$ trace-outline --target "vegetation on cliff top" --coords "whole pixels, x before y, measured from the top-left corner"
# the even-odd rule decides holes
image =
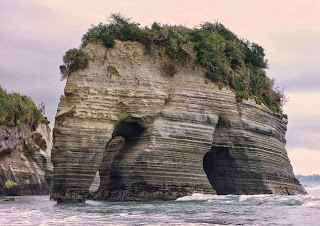
[[[169,56],[174,64],[169,64],[163,69],[171,76],[176,73],[175,64],[183,64],[193,60],[207,71],[205,77],[220,86],[228,86],[237,93],[237,101],[241,101],[244,98],[254,98],[259,105],[262,102],[272,110],[276,112],[280,112],[284,98],[283,92],[274,87],[274,81],[269,79],[266,75],[267,61],[265,58],[264,49],[259,45],[240,38],[223,25],[217,22],[213,23],[207,22],[203,23],[198,27],[192,29],[179,25],[164,25],[154,22],[151,27],[139,27],[139,24],[131,21],[120,14],[112,14],[108,24],[101,23],[96,26],[92,26],[82,38],[82,43],[79,50],[75,49],[68,50],[63,58],[65,64],[60,66],[62,78],[65,78],[73,71],[80,68],[85,68],[88,62],[86,56],[81,50],[89,43],[92,42],[102,41],[107,48],[113,47],[116,39],[124,41],[138,41],[144,45],[148,53],[153,54],[160,54],[164,51]],[[196,59],[191,58],[194,51],[196,54]]]
[[[82,50],[83,49],[78,49],[74,48],[67,51],[63,58],[64,65],[61,65],[60,67],[60,71],[62,75],[61,81],[62,80],[66,78],[74,71],[78,69],[83,69],[87,67],[88,63],[88,59],[86,55]]]
[[[20,94],[16,93],[8,93],[0,86],[0,125],[5,125],[12,126],[16,125],[20,123],[25,123],[29,125],[34,129],[38,126],[39,122],[42,121],[49,123],[44,117],[41,112],[30,98]]]

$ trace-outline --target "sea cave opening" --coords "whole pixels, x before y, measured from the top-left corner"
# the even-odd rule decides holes
[[[229,194],[240,195],[271,193],[270,188],[265,184],[265,180],[263,174],[264,169],[261,161],[258,155],[257,150],[252,144],[252,137],[242,132],[243,128],[233,126],[229,121],[222,117],[219,117],[219,120],[216,126],[213,138],[213,143],[210,151],[205,154],[203,158],[203,168],[211,185],[218,195],[225,195]]]
[[[228,194],[233,194],[234,184],[234,176],[232,175],[233,171],[237,168],[236,160],[230,155],[229,148],[225,147],[213,146],[210,151],[205,154],[203,158],[203,168],[213,189],[219,194],[223,195]]]
[[[235,159],[233,155],[232,150],[229,146],[231,142],[228,133],[230,126],[226,119],[220,116],[214,132],[213,139],[213,143],[211,149],[204,155],[203,160],[203,168],[211,185],[215,191],[219,194],[234,194],[234,174],[238,167]]]
[[[121,189],[125,187],[123,180],[121,165],[123,158],[130,158],[135,149],[136,144],[140,142],[142,135],[146,128],[140,119],[132,118],[128,118],[120,122],[116,125],[113,132],[112,137],[107,144],[104,151],[102,161],[97,174],[99,174],[100,182],[97,191],[100,197],[105,198],[104,196],[107,196],[109,191]],[[95,183],[96,178],[92,183]]]

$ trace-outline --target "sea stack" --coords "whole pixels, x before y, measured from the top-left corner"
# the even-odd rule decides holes
[[[235,92],[227,87],[221,87],[205,78],[205,70],[192,60],[183,64],[175,63],[174,73],[170,73],[170,57],[165,54],[147,54],[145,45],[138,42],[115,40],[114,48],[108,48],[99,41],[86,44],[83,51],[88,58],[87,67],[73,71],[68,77],[64,94],[59,103],[53,135],[52,161],[54,166],[53,184],[51,197],[59,202],[84,202],[88,196],[90,186],[94,183],[94,178],[100,177],[100,184],[91,196],[96,199],[109,200],[171,200],[194,193],[217,194],[302,194],[306,192],[295,177],[285,147],[285,136],[288,119],[281,113],[275,113],[263,104],[259,103],[252,99],[237,101]]]

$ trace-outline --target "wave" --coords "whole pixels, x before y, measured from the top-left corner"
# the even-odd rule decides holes
[[[218,204],[225,205],[223,204],[230,205],[228,204],[235,205],[254,205],[283,206],[300,206],[316,208],[320,207],[320,195],[274,195],[270,194],[248,195],[211,195],[198,193],[194,193],[194,194],[176,199],[176,201],[181,202],[202,202],[209,203]]]
[[[307,202],[304,204],[303,205],[303,206],[310,207],[320,207],[320,201],[311,201]]]
[[[1,204],[0,219],[0,225],[108,225],[307,225],[319,225],[320,219],[320,195],[237,195],[212,195],[196,193],[191,195],[179,198],[174,202],[169,201],[143,202],[111,202],[89,201],[85,204],[79,205],[56,205],[55,203],[44,198],[31,196],[23,199],[29,202],[13,202]]]
[[[90,206],[99,206],[105,204],[101,201],[91,200],[86,200],[85,204],[89,205]]]
[[[176,201],[207,201],[213,199],[223,199],[227,196],[223,195],[211,195],[199,193],[194,193],[190,196],[186,196],[176,199]]]

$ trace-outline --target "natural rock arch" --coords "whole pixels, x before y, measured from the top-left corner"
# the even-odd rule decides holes
[[[140,119],[129,117],[124,120],[117,123],[113,132],[111,140],[107,143],[100,167],[99,166],[100,181],[100,185],[98,190],[94,196],[95,198],[106,199],[115,199],[126,195],[127,187],[132,185],[132,183],[143,183],[143,178],[138,178],[133,168],[137,163],[140,153],[146,148],[148,136],[146,131],[147,127],[147,123]],[[126,161],[132,167],[130,176],[126,165]],[[122,178],[125,176],[127,178],[131,178],[131,180]]]
[[[285,148],[285,136],[287,121],[283,116],[272,112],[265,106],[256,104],[254,100],[248,100],[238,103],[233,92],[226,89],[221,90],[214,84],[205,82],[203,72],[187,65],[179,70],[173,77],[165,77],[161,72],[162,61],[145,53],[143,45],[135,42],[121,42],[117,41],[115,47],[107,51],[102,44],[88,44],[84,50],[90,59],[88,68],[70,73],[66,84],[65,96],[61,97],[57,115],[61,120],[54,125],[53,136],[52,160],[55,167],[51,197],[59,202],[82,202],[86,199],[91,184],[98,170],[112,172],[101,177],[109,187],[101,186],[95,198],[115,200],[163,200],[174,199],[197,192],[214,194],[205,171],[214,187],[220,194],[229,193],[244,194],[263,193],[290,194],[306,193],[294,176]],[[236,170],[229,170],[230,181],[235,187],[225,185],[228,181],[220,179],[216,169],[233,168]],[[122,142],[120,137],[128,138],[119,151],[111,152],[108,147],[114,142]],[[117,68],[119,75],[110,77],[106,70],[109,64]],[[111,175],[121,174],[121,183],[115,186],[116,177]],[[228,159],[218,167],[213,167],[219,159]],[[130,131],[138,131],[139,136],[134,137]],[[220,180],[219,185],[214,182]]]

